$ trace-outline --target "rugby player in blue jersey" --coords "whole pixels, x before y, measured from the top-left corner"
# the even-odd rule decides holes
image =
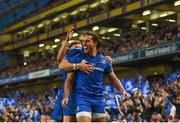
[[[62,69],[69,71],[73,68],[73,69],[77,70],[79,66],[79,65],[82,61],[86,61],[91,65],[93,72],[88,74],[85,72],[81,71],[73,72],[69,72],[66,80],[65,87],[65,93],[64,98],[61,104],[65,107],[69,102],[68,103],[69,98],[69,94],[72,87],[72,82],[73,84],[75,79],[76,81],[76,96],[77,110],[76,117],[78,122],[89,122],[93,121],[100,122],[105,122],[106,120],[105,108],[103,94],[104,87],[103,80],[105,75],[109,78],[117,90],[120,91],[127,99],[128,95],[127,92],[126,92],[121,84],[120,80],[118,79],[112,69],[111,65],[102,54],[98,53],[97,48],[99,43],[99,39],[97,35],[93,33],[89,32],[91,33],[85,33],[83,40],[83,45],[84,53],[80,53],[70,59],[71,64],[66,61],[67,62],[62,62],[59,67]]]
[[[54,109],[51,115],[51,118],[52,120],[61,122],[62,121],[67,122],[71,122],[76,121],[75,118],[75,110],[76,106],[74,106],[74,94],[72,90],[70,97],[69,98],[70,102],[66,108],[62,108],[61,102],[64,94],[64,84],[60,90],[59,89],[58,95],[56,100]],[[81,43],[80,41],[70,41],[72,37],[73,32],[73,28],[72,28],[68,30],[67,35],[65,41],[63,41],[62,45],[59,51],[57,59],[59,65],[63,59],[64,57],[67,61],[68,60],[75,55],[82,52],[82,48]],[[80,70],[87,72],[90,68],[88,64],[84,63],[81,63],[79,66]],[[67,73],[65,72],[63,72],[63,83],[65,82]],[[67,51],[69,47],[69,51],[67,53]]]

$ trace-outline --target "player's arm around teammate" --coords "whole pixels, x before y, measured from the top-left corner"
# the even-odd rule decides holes
[[[62,70],[66,70],[64,71],[70,72],[75,70],[74,67],[74,65],[69,63],[66,58],[65,60],[64,57],[68,49],[68,45],[70,40],[72,39],[73,34],[74,30],[73,32],[74,27],[70,27],[72,28],[68,29],[67,34],[65,39],[62,43],[62,45],[58,53],[57,60],[57,64],[58,62],[59,68]],[[86,62],[82,62],[78,64],[76,64],[78,70],[84,71],[84,72],[88,73],[92,72],[91,68],[93,67]]]
[[[84,72],[89,74],[90,73],[92,72],[92,65],[88,64],[88,62],[86,61],[82,61],[81,63],[75,64],[70,63],[68,60],[64,59],[63,59],[61,63],[60,62],[59,67],[60,69],[65,71],[70,72],[77,70],[84,71]]]

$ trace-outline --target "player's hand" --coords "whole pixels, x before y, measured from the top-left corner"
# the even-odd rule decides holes
[[[125,100],[129,100],[127,99],[131,96],[125,91],[124,90],[123,95],[125,99]]]
[[[61,103],[63,108],[65,108],[67,106],[69,99],[67,98],[63,98],[63,99]]]
[[[64,40],[68,41],[71,40],[73,36],[73,31],[74,33],[73,29],[74,31],[74,27],[70,27],[72,28],[69,28],[67,32],[66,39]]]
[[[112,58],[109,56],[105,56],[106,60],[111,64],[112,64]]]
[[[122,103],[126,102],[130,99],[130,95],[125,91],[123,93],[124,98],[122,102]]]
[[[90,65],[87,61],[83,60],[79,65],[78,63],[78,68],[79,70],[84,72],[88,74],[91,74],[89,73],[93,72],[93,65]]]

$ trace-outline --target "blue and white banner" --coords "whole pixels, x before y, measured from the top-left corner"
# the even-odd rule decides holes
[[[128,80],[121,80],[123,86],[126,91],[131,94],[133,89],[136,88],[136,84],[134,79],[132,78]]]
[[[172,43],[167,43],[165,44],[147,48],[145,49],[140,49],[139,51],[139,49],[132,52],[126,53],[127,54],[116,55],[112,57],[113,61],[113,64],[121,63],[126,62],[137,60],[148,58],[160,56],[167,55],[180,52],[180,41]]]
[[[62,73],[62,71],[61,70],[57,68],[52,68],[54,69],[50,69],[50,75],[52,76],[57,75],[61,75]]]
[[[47,69],[38,71],[32,72],[28,74],[19,75],[9,78],[0,79],[0,85],[8,84],[17,83],[15,82],[20,82],[28,80],[41,78],[44,77],[52,76],[57,75],[61,75],[62,73],[62,71],[57,68],[50,68],[52,69]]]
[[[145,96],[149,96],[151,93],[150,86],[148,81],[144,82],[146,83],[141,84],[139,88],[141,91],[144,97]]]
[[[8,78],[0,79],[0,85],[13,83],[18,82],[24,81],[29,79],[28,76],[28,74],[23,74],[25,75],[20,75],[10,78]]]
[[[45,69],[47,70],[42,70],[34,72],[29,73],[29,79],[33,79],[45,77],[50,76],[50,69]]]
[[[177,72],[172,73],[168,76],[164,82],[166,84],[168,84],[172,82],[175,83],[177,83],[178,78],[180,78],[180,72],[179,71],[175,71]]]
[[[18,103],[18,100],[17,99],[9,98],[1,98],[0,96],[0,112],[3,112],[3,108],[8,106],[12,107],[16,107]]]

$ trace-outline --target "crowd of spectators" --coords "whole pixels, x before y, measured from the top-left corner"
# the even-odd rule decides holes
[[[56,57],[55,54],[50,53],[46,53],[40,54],[42,53],[36,53],[36,54],[28,58],[25,63],[27,64],[21,63],[18,65],[10,67],[9,68],[0,70],[0,76],[1,76],[0,78],[13,77],[13,76],[18,75],[26,74],[31,72],[40,70],[45,69],[56,67],[57,67],[56,61]]]
[[[146,48],[151,46],[165,43],[178,41],[180,38],[180,25],[172,24],[170,25],[166,25],[157,27],[153,29],[148,32],[138,29],[131,30],[129,33],[126,33],[120,37],[115,40],[114,43],[110,38],[111,42],[112,43],[106,44],[105,48],[103,48],[103,52],[110,55],[120,53],[126,53],[130,51],[135,50],[142,48]]]
[[[121,122],[179,122],[180,120],[180,76],[178,76],[176,81],[169,80],[166,84],[163,79],[161,79],[154,81],[145,81],[149,84],[150,92],[148,95],[145,95],[143,91],[138,84],[137,84],[135,88],[132,89],[131,97],[127,101],[123,101],[123,99],[117,94],[116,93],[114,98],[118,97],[119,101],[115,101],[119,103],[119,107],[113,106],[113,108],[108,108],[106,109],[109,114],[111,114],[110,120]],[[107,94],[106,96],[112,93],[106,93]]]
[[[26,91],[14,91],[5,93],[1,93],[0,104],[0,122],[35,122],[40,121],[45,122],[50,121],[50,118],[52,110],[54,106],[55,98],[57,94],[57,89],[48,89],[39,91],[31,93],[30,93]],[[11,99],[15,99],[14,100],[12,103]]]
[[[146,95],[142,89],[140,89],[140,85],[143,85],[143,81],[137,78],[136,85],[132,90],[130,94],[132,97],[125,101],[121,98],[122,94],[117,93],[114,89],[112,90],[105,89],[104,93],[105,99],[105,103],[113,103],[116,105],[106,106],[106,110],[109,115],[109,121],[127,122],[165,122],[167,121],[172,122],[176,122],[180,121],[180,76],[178,75],[175,81],[170,79],[166,82],[164,78],[157,79],[153,81],[149,81],[145,80],[146,84],[148,83],[149,87],[149,94]],[[0,93],[0,121],[3,122],[32,122],[32,121],[36,122],[43,121],[41,122],[51,121],[50,117],[52,112],[55,101],[55,98],[58,93],[58,88],[51,88],[44,90],[38,90],[37,92],[17,91],[10,91],[6,90],[8,93]],[[105,85],[112,88],[114,87],[110,85]],[[112,100],[116,98],[118,96],[118,100]],[[7,101],[13,99],[16,101]],[[2,99],[6,99],[6,101],[2,101]]]

